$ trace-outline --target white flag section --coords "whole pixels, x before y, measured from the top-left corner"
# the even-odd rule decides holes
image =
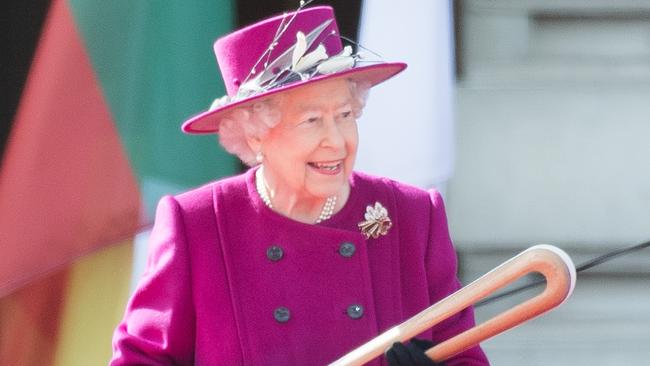
[[[398,76],[371,90],[367,105],[359,121],[360,143],[356,167],[359,170],[392,178],[426,188],[436,186],[443,188],[453,171],[453,130],[452,95],[453,91],[452,12],[450,2],[445,0],[411,0],[404,2],[396,2],[392,0],[365,0],[363,4],[359,40],[360,44],[380,54],[385,61],[405,61],[409,67]]]

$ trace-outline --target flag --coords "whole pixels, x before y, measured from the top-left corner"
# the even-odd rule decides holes
[[[451,1],[410,0],[407,6],[396,6],[395,2],[386,0],[376,0],[363,2],[359,38],[360,44],[379,54],[387,61],[405,61],[409,68],[395,78],[372,89],[363,116],[359,119],[360,144],[356,168],[373,173],[390,177],[423,187],[443,186],[453,173],[453,67]],[[365,52],[368,58],[377,58],[369,52]]]
[[[162,194],[173,193],[239,171],[238,161],[220,149],[214,136],[184,136],[178,127],[184,118],[207,107],[213,99],[225,93],[211,49],[213,40],[230,30],[233,24],[233,7],[230,0],[201,0],[190,3],[116,0],[52,0],[3,153],[0,177],[0,365],[81,365],[106,363],[110,354],[110,336],[128,295],[133,236],[136,231],[151,224],[155,203]]]

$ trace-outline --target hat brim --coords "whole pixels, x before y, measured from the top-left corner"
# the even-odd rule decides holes
[[[183,123],[182,127],[182,131],[189,134],[201,134],[218,133],[220,122],[224,115],[233,109],[256,100],[262,98],[318,82],[338,78],[344,78],[356,81],[364,81],[369,82],[372,87],[394,76],[404,70],[408,66],[404,63],[400,62],[394,62],[392,63],[383,63],[357,67],[331,74],[319,75],[310,79],[289,84],[227,104],[218,108],[200,113],[190,118]]]

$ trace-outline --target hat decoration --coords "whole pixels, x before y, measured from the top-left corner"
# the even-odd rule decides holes
[[[311,49],[316,39],[323,40],[322,33],[334,20],[329,19],[319,25],[311,32],[306,35],[299,30],[296,34],[296,43],[283,52],[280,56],[269,62],[268,58],[264,64],[264,68],[260,73],[255,72],[256,65],[264,59],[269,57],[279,39],[284,33],[293,19],[299,13],[295,12],[286,24],[281,23],[279,31],[267,50],[258,61],[251,71],[247,78],[240,86],[236,95],[230,99],[228,95],[215,99],[210,108],[212,109],[231,102],[247,98],[293,82],[309,80],[318,75],[326,75],[353,68],[357,62],[363,58],[360,53],[353,53],[351,45],[346,45],[340,53],[330,56],[322,42],[314,49],[307,53]],[[300,9],[312,1],[301,2]],[[333,30],[328,36],[337,36]]]

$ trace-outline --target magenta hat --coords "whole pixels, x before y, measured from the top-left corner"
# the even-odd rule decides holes
[[[183,123],[182,130],[187,133],[217,133],[221,119],[233,108],[270,95],[327,79],[344,77],[355,81],[366,82],[373,86],[393,76],[406,68],[406,64],[399,62],[368,61],[358,55],[353,55],[349,46],[343,47],[332,8],[327,6],[319,6],[277,16],[264,20],[229,34],[217,40],[213,46],[226,88],[227,95],[216,100],[208,111],[195,115]]]

